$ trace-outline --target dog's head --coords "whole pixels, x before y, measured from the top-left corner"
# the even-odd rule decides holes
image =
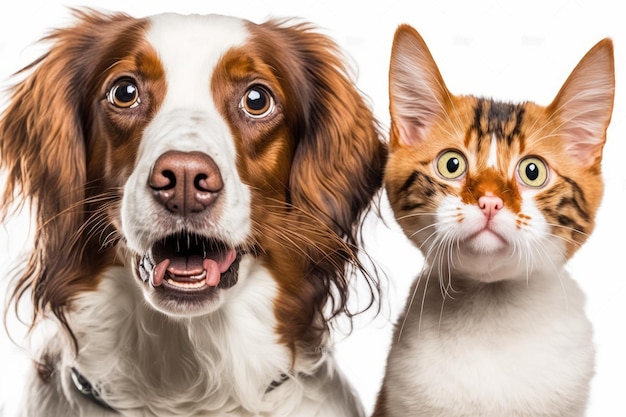
[[[280,295],[274,304],[282,336],[291,343],[305,338],[330,300],[332,315],[345,310],[348,285],[345,267],[356,261],[355,226],[380,185],[385,154],[371,110],[351,82],[334,43],[307,25],[273,21],[260,24],[222,16],[184,16],[168,14],[140,20],[122,14],[107,15],[78,11],[75,26],[55,31],[46,39],[52,43],[49,52],[25,70],[0,121],[0,149],[3,167],[9,175],[3,203],[8,204],[17,196],[31,199],[37,220],[34,250],[16,288],[16,299],[30,288],[38,315],[50,310],[63,321],[72,299],[80,293],[97,289],[102,271],[109,265],[125,263],[135,271],[136,280],[152,307],[173,317],[212,313],[228,301],[226,294],[243,279],[240,264],[250,258],[262,262],[276,281]]]

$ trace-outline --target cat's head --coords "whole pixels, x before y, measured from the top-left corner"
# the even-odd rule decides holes
[[[390,152],[385,181],[388,197],[396,218],[406,234],[422,251],[430,262],[460,270],[484,281],[505,279],[527,274],[534,269],[559,267],[572,256],[593,230],[595,215],[602,197],[601,158],[613,106],[614,90],[613,46],[610,39],[602,40],[589,51],[575,68],[550,105],[544,107],[533,103],[513,104],[450,93],[424,41],[412,27],[402,24],[395,33],[390,66],[390,109],[391,115]]]

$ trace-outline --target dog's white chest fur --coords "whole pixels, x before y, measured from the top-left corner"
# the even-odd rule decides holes
[[[422,311],[421,304],[422,293],[418,291],[401,334],[397,331],[389,361],[385,389],[392,416],[407,416],[419,409],[419,416],[472,416],[495,417],[542,416],[582,416],[588,392],[588,383],[593,374],[592,328],[584,313],[584,296],[575,283],[564,273],[560,276],[535,277],[529,282],[507,282],[497,287],[489,285],[469,297],[451,292],[443,305],[439,286],[426,294]]]
[[[124,416],[160,415],[177,416],[284,416],[297,417],[350,415],[359,408],[352,393],[334,367],[330,356],[324,361],[299,359],[292,365],[291,355],[278,338],[272,304],[277,292],[276,285],[266,269],[249,257],[245,257],[241,264],[239,285],[230,290],[225,308],[209,316],[180,319],[168,318],[148,307],[129,270],[117,266],[108,270],[97,292],[87,293],[77,301],[70,319],[79,342],[80,350],[77,360],[62,333],[53,339],[59,346],[47,343],[45,349],[59,360],[59,370],[54,374],[64,394],[52,389],[56,384],[44,384],[37,391],[37,398],[28,397],[30,412],[36,414],[76,409],[76,415],[120,416],[109,412],[78,392],[71,382],[70,369],[75,366],[99,391],[105,401]],[[274,390],[269,388],[273,381],[282,381]],[[41,381],[35,376],[29,384],[40,385]],[[320,396],[328,399],[323,402],[318,401]],[[283,381],[285,373],[292,377]]]

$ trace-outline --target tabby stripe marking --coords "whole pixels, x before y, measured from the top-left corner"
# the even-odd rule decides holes
[[[572,188],[572,197],[563,197],[558,204],[558,208],[562,209],[567,206],[570,206],[574,208],[576,212],[584,221],[589,222],[590,218],[586,210],[586,201],[582,190],[575,181],[567,177],[563,177],[564,181]]]
[[[570,195],[563,196],[562,187],[554,187],[551,191],[544,194],[539,199],[545,201],[546,206],[555,207],[555,209],[543,208],[545,214],[555,220],[559,225],[569,229],[572,240],[579,241],[581,234],[587,234],[587,227],[591,220],[586,208],[587,203],[582,190],[575,181],[567,177],[561,177],[564,182],[563,186],[570,189]],[[552,204],[548,201],[558,198],[558,204]],[[582,224],[577,221],[582,219]]]
[[[516,138],[521,138],[521,127],[525,112],[524,105],[499,102],[491,99],[477,99],[476,105],[474,109],[474,119],[469,132],[476,132],[478,143],[478,149],[480,149],[485,138],[494,136],[499,140],[506,140],[507,144],[510,146]]]
[[[399,189],[398,194],[404,194],[403,199],[402,210],[409,211],[424,207],[429,200],[437,193],[445,193],[450,188],[445,184],[443,184],[435,180],[430,176],[419,171],[413,171],[404,183]],[[413,188],[418,188],[414,193]]]

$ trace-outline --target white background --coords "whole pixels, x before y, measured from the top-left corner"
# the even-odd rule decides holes
[[[543,104],[549,103],[578,61],[597,41],[609,35],[615,42],[617,92],[613,120],[609,131],[603,166],[606,186],[604,201],[597,218],[597,226],[593,235],[567,266],[588,295],[587,311],[594,325],[597,350],[597,372],[593,382],[588,417],[626,416],[626,275],[624,271],[626,223],[626,128],[624,124],[623,80],[626,45],[626,17],[618,1],[602,0],[555,1],[533,0],[509,2],[479,0],[409,1],[248,1],[156,1],[104,0],[98,1],[0,0],[0,88],[4,91],[11,84],[8,76],[39,56],[42,50],[35,42],[51,28],[65,25],[71,20],[67,6],[88,6],[104,10],[124,11],[138,17],[165,11],[188,13],[217,13],[235,15],[259,22],[269,17],[298,17],[315,23],[326,33],[333,37],[350,56],[357,71],[357,84],[371,100],[376,114],[384,126],[388,126],[387,70],[393,33],[399,23],[410,23],[422,34],[429,46],[451,91],[455,93],[477,94],[507,100],[530,100]],[[347,337],[339,336],[335,351],[341,366],[361,394],[367,409],[371,411],[383,372],[385,359],[391,335],[391,323],[403,306],[409,284],[422,265],[420,254],[408,245],[393,223],[388,227],[374,221],[366,230],[370,252],[389,275],[383,282],[385,291],[382,313],[376,317],[366,314],[356,321],[356,329]],[[5,333],[0,333],[0,397],[13,398],[18,390],[16,372],[28,366],[23,351],[10,342]],[[5,286],[12,260],[23,252],[29,226],[24,215],[0,229],[0,264],[5,272],[0,274],[0,289]],[[23,329],[10,318],[9,326],[18,340]]]

